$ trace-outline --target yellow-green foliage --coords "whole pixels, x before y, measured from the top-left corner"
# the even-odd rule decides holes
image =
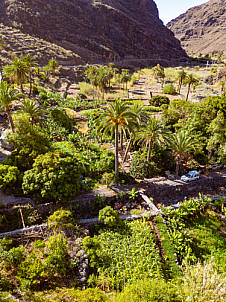
[[[88,83],[84,82],[79,82],[79,84],[80,92],[85,94],[86,95],[92,95],[94,93],[94,89],[92,85]]]

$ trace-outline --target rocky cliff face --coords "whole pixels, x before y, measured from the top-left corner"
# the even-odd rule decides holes
[[[28,0],[1,0],[0,7],[0,20],[4,25],[18,29],[23,33],[55,44],[73,52],[85,61],[94,62],[102,62],[120,60],[125,59],[129,60],[138,59],[150,59],[156,62],[167,61],[177,61],[186,57],[186,53],[181,47],[179,42],[174,36],[172,32],[164,26],[158,15],[158,10],[154,1],[150,0]]]
[[[215,51],[224,51],[226,56],[226,0],[212,0],[204,4],[191,8],[186,13],[181,15],[167,24],[167,27],[174,32],[175,35],[181,42],[186,51],[190,52],[206,54]]]

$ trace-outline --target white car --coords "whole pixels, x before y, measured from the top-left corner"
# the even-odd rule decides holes
[[[181,179],[182,180],[186,182],[189,182],[193,180],[199,179],[200,175],[198,171],[194,170],[192,171],[191,171],[185,175],[182,176]]]

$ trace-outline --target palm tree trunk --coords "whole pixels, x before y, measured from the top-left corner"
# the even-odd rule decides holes
[[[118,125],[116,125],[115,132],[115,182],[117,186],[118,184],[118,176],[119,172],[118,161]]]
[[[179,79],[179,83],[178,90],[179,94],[180,94],[182,83],[181,79],[180,81]]]
[[[31,97],[32,87],[32,76],[30,72],[29,77],[30,86],[29,95],[29,99]]]
[[[178,177],[179,171],[179,160],[176,160],[176,177]]]
[[[188,88],[186,99],[187,102],[189,94],[190,90],[190,86],[191,86],[189,83]]]
[[[22,94],[23,92],[24,94],[23,86],[22,82],[20,84]]]
[[[152,150],[151,145],[152,144],[150,140],[148,147],[147,161],[149,162],[150,161],[151,151]]]
[[[123,164],[125,162],[130,148],[132,141],[133,136],[131,135],[129,142],[127,146],[123,160]]]
[[[9,109],[5,108],[5,110],[7,114],[9,120],[12,130],[13,133],[15,133],[15,128],[14,123],[12,118],[11,113]]]
[[[120,149],[123,150],[123,129],[121,129],[120,134]]]

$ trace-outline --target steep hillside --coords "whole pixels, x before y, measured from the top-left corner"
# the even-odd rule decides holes
[[[158,15],[158,10],[154,1],[150,0],[51,0],[1,0],[0,7],[0,20],[4,25],[18,29],[23,33],[55,44],[73,52],[79,55],[83,60],[93,62],[113,61],[125,59],[129,60],[136,59],[151,59],[155,61],[168,61],[179,60],[187,55],[182,49],[179,42],[174,36],[171,31],[164,26]]]
[[[186,51],[190,52],[207,54],[216,51],[224,51],[226,56],[226,0],[212,0],[202,5],[197,6],[190,9],[185,13],[181,15],[167,24],[167,27],[174,32],[175,36],[180,40],[182,45]]]
[[[0,53],[0,58],[2,62],[6,64],[10,61],[13,56],[19,56],[22,54],[30,54],[34,60],[41,64],[47,64],[48,60],[55,57],[60,64],[82,64],[83,62],[80,56],[76,55],[71,51],[52,43],[28,34],[23,34],[20,30],[12,28],[0,23],[0,34],[3,40],[4,44]]]

